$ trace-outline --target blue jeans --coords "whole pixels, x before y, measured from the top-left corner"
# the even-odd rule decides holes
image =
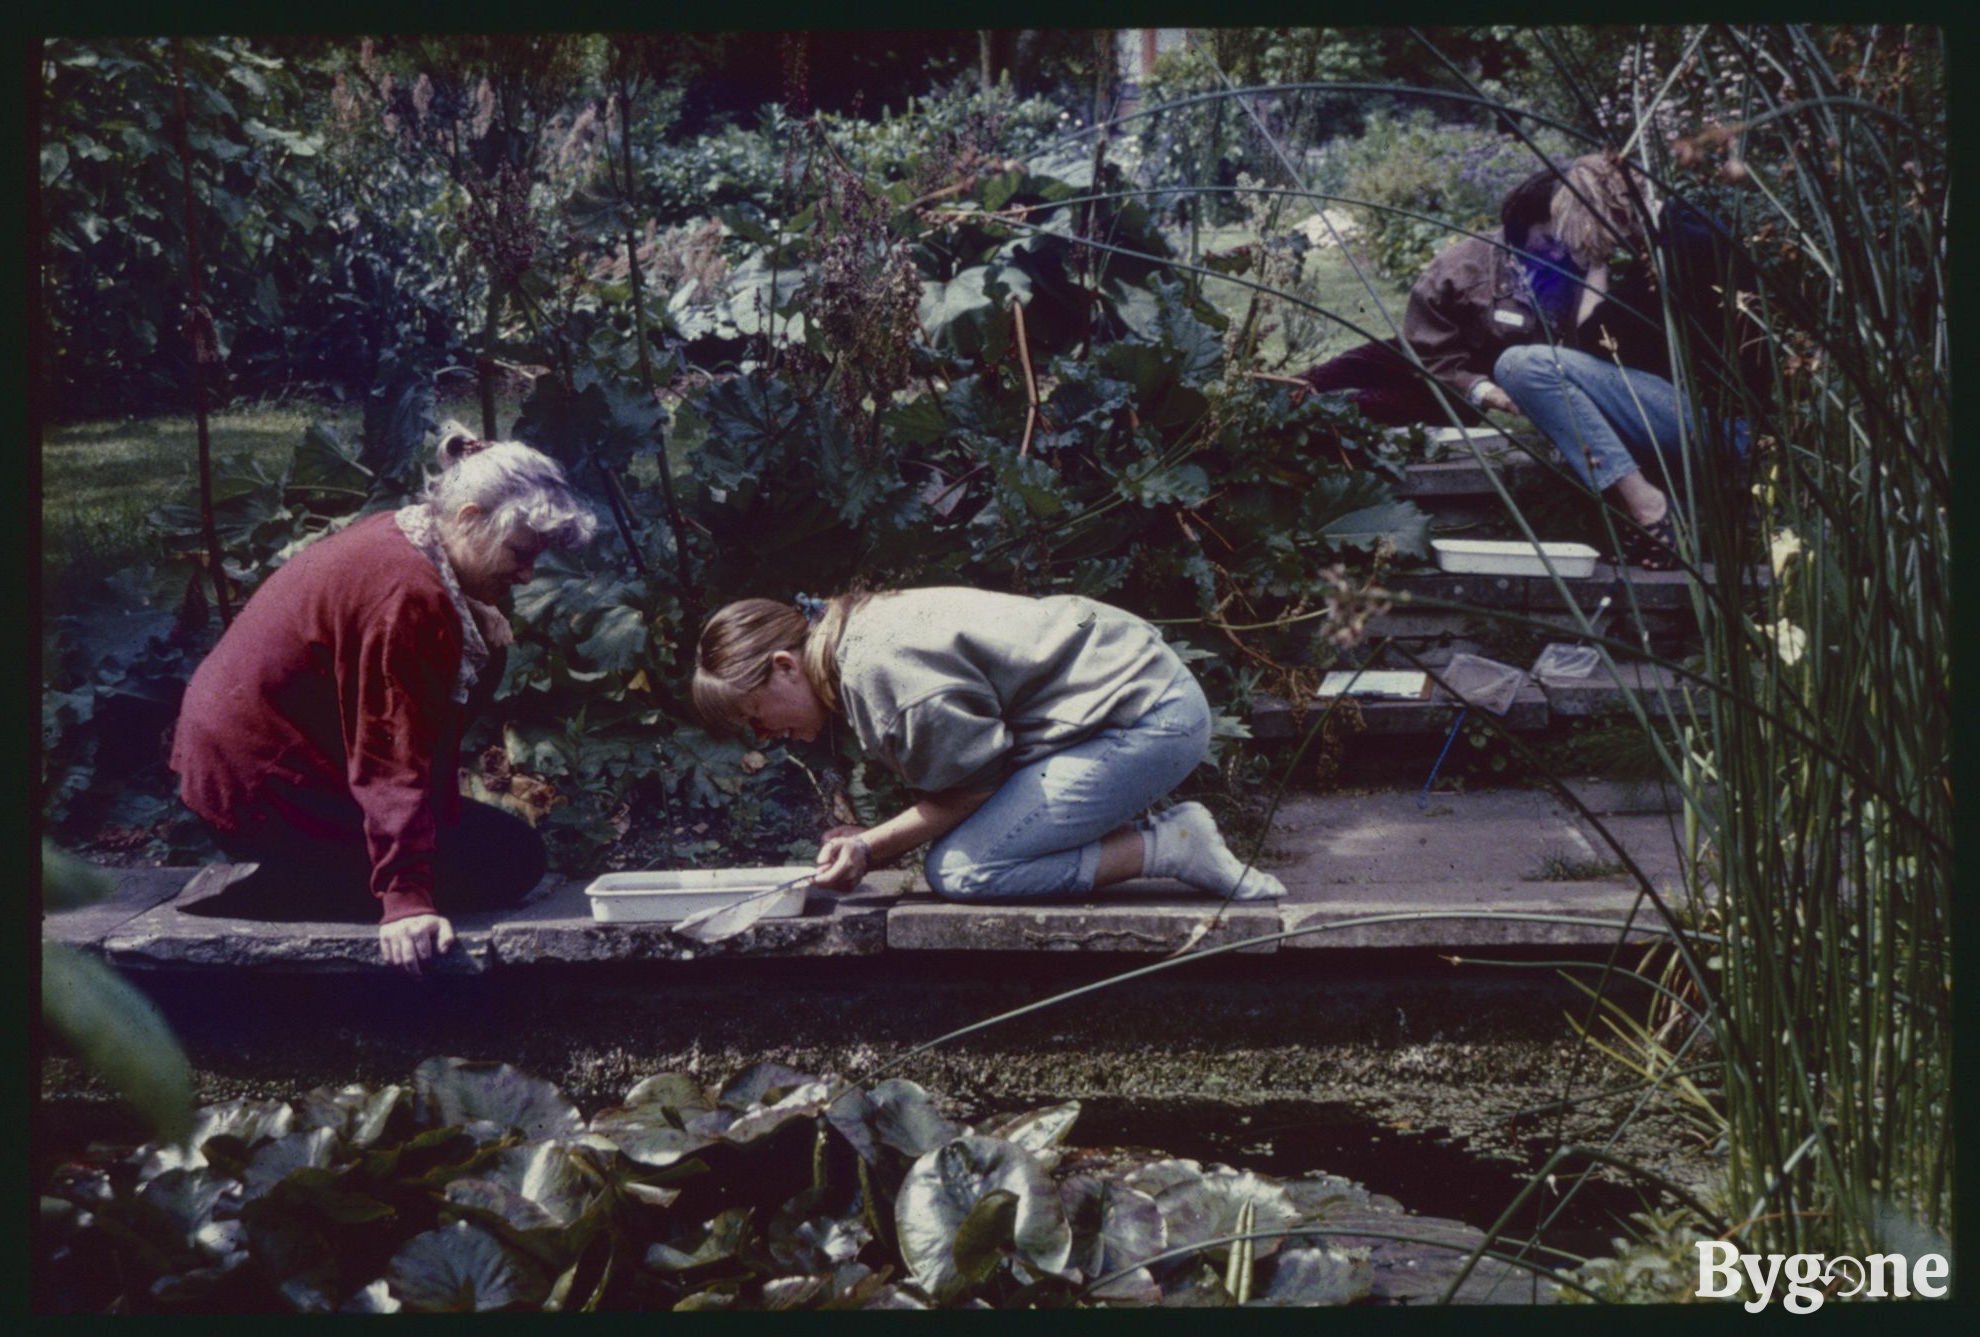
[[[924,869],[931,887],[944,898],[967,901],[1019,900],[1090,891],[1094,887],[1102,838],[1126,825],[1179,784],[1208,754],[1212,715],[1201,687],[1185,668],[1155,704],[1130,725],[1105,728],[1083,741],[1017,769],[971,817],[930,845]]]
[[[1507,348],[1496,360],[1492,378],[1557,449],[1571,468],[1598,494],[1640,468],[1658,465],[1658,486],[1668,493],[1681,492],[1683,439],[1698,430],[1689,413],[1681,408],[1677,389],[1670,381],[1648,372],[1628,368],[1576,350],[1535,343]],[[1729,421],[1724,437],[1737,455],[1745,455],[1748,430],[1744,419]]]

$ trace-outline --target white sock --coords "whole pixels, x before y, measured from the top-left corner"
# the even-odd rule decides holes
[[[1278,878],[1255,867],[1248,868],[1230,852],[1207,809],[1201,803],[1186,802],[1154,817],[1144,834],[1144,873],[1149,876],[1172,878],[1220,897],[1231,896],[1238,900],[1270,899],[1284,896],[1286,890]]]

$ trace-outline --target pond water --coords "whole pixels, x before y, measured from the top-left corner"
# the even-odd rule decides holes
[[[1346,1104],[1286,1101],[1239,1107],[1216,1101],[1117,1101],[1086,1098],[1069,1140],[1083,1147],[1139,1147],[1206,1162],[1213,1161],[1286,1178],[1319,1171],[1356,1181],[1372,1192],[1392,1197],[1413,1214],[1461,1221],[1482,1230],[1491,1227],[1556,1145],[1543,1138],[1526,1139],[1527,1161],[1480,1155],[1444,1129],[1397,1130]],[[1643,1195],[1629,1185],[1590,1178],[1562,1204],[1562,1196],[1572,1185],[1571,1166],[1556,1175],[1562,1194],[1541,1189],[1508,1227],[1508,1243],[1538,1237],[1542,1244],[1578,1257],[1609,1256],[1629,1214],[1646,1206]]]

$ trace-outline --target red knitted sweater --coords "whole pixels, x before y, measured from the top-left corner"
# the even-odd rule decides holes
[[[434,911],[432,858],[437,823],[459,821],[458,754],[466,710],[452,699],[463,653],[461,624],[438,573],[386,512],[306,547],[265,581],[193,675],[181,706],[171,759],[186,805],[222,831],[251,833],[275,817],[312,834],[337,835],[295,795],[355,801],[371,866],[370,890],[382,903],[382,923]]]

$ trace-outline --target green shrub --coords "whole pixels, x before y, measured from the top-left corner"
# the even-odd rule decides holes
[[[1399,118],[1374,116],[1359,139],[1335,146],[1333,155],[1340,193],[1367,206],[1360,209],[1370,257],[1380,271],[1400,281],[1412,281],[1457,234],[1454,229],[1484,232],[1496,226],[1500,201],[1511,187],[1541,166],[1532,150],[1513,136],[1465,125],[1439,123],[1425,110]],[[1535,142],[1556,159],[1571,157],[1573,151],[1559,135],[1537,134]]]

